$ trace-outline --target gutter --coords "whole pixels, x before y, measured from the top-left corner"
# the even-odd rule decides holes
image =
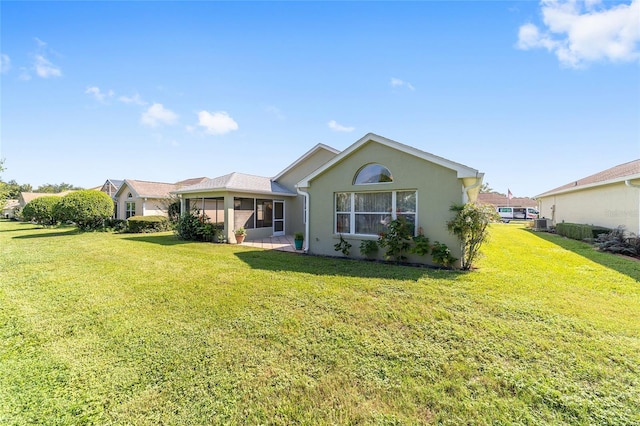
[[[476,182],[473,184],[469,186],[465,187],[463,187],[463,204],[466,204],[469,200],[469,194],[468,196],[469,191],[476,188],[481,185],[484,175],[484,173],[480,173],[479,176],[476,173]]]
[[[305,212],[305,236],[303,250],[304,253],[307,254],[309,249],[309,242],[310,238],[309,233],[309,223],[310,201],[310,194],[297,187],[296,188],[297,192],[305,198],[305,203],[306,207]]]

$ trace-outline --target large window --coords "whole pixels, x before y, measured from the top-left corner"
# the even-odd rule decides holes
[[[400,217],[404,217],[415,234],[417,203],[417,191],[389,191],[387,192],[344,192],[335,194],[335,232],[346,234],[375,235],[385,231],[390,222]]]
[[[210,198],[188,199],[186,207],[188,211],[194,210],[198,210],[200,215],[206,216],[210,222],[223,227],[224,221],[224,197],[218,197],[216,198]]]
[[[267,199],[241,198],[234,198],[234,218],[235,228],[242,226],[246,229],[263,228],[269,228],[273,226],[273,200]]]
[[[126,204],[125,219],[127,219],[130,217],[135,216],[136,212],[136,206],[135,202],[129,201],[127,201]]]

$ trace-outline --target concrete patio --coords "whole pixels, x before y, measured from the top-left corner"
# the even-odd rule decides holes
[[[284,236],[274,236],[256,240],[250,240],[252,241],[245,240],[242,244],[243,246],[254,247],[269,250],[274,250],[295,253],[303,253],[303,250],[295,250],[294,237],[291,235],[286,235]]]

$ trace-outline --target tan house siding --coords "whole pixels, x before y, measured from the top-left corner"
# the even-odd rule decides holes
[[[296,190],[295,185],[302,179],[316,170],[336,156],[337,152],[328,147],[320,147],[301,161],[294,165],[296,166],[277,176],[276,181],[287,188],[295,192]],[[302,232],[305,230],[304,217],[304,197],[300,195],[289,200],[285,207],[285,229],[286,233],[292,235],[296,232]]]
[[[561,222],[589,224],[611,228],[622,226],[628,231],[638,234],[640,233],[640,189],[629,187],[623,181],[612,184],[589,188],[576,191],[540,197],[539,202],[540,216],[552,219],[554,224]]]
[[[432,242],[437,240],[447,245],[455,257],[460,257],[459,241],[447,231],[446,222],[453,217],[449,209],[452,204],[463,202],[462,180],[457,177],[456,171],[381,144],[371,142],[362,146],[327,170],[312,179],[309,188],[311,216],[309,226],[310,241],[309,252],[313,254],[328,255],[340,255],[333,249],[340,236],[335,231],[335,193],[340,192],[394,191],[417,190],[417,228],[423,228],[425,234]],[[362,185],[353,185],[353,179],[360,168],[369,163],[378,163],[389,168],[394,182]],[[351,255],[359,258],[359,244],[364,239],[378,239],[375,237],[344,235],[343,237],[352,244]],[[409,261],[428,263],[430,259],[411,257]]]

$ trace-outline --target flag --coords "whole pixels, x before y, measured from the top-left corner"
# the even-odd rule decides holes
[[[508,190],[508,194],[507,196],[510,201],[513,197],[513,195],[511,191],[510,190],[509,188]]]

